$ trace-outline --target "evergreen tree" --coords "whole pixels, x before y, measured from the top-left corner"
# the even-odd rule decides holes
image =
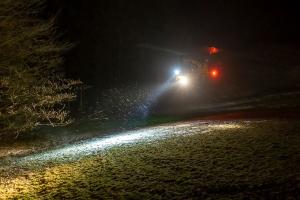
[[[54,19],[45,20],[41,18],[41,12],[45,2],[42,0],[1,0],[0,3],[0,135],[7,134],[18,134],[32,129],[37,126],[42,124],[55,126],[69,123],[68,112],[65,106],[67,102],[75,99],[75,87],[81,82],[63,78],[61,71],[59,67],[63,60],[61,54],[71,46],[68,44],[56,42],[55,34]]]

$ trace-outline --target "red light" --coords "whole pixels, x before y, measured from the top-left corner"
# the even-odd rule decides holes
[[[212,69],[209,74],[210,74],[211,78],[217,78],[219,75],[219,71],[216,69]]]
[[[209,47],[208,50],[210,55],[217,54],[220,50],[218,48],[214,47]]]

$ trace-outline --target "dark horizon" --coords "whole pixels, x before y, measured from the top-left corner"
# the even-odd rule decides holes
[[[145,54],[138,46],[142,44],[148,44],[181,51],[193,53],[206,46],[214,46],[239,52],[250,50],[256,52],[257,56],[261,56],[259,52],[269,51],[275,48],[284,50],[289,49],[294,50],[299,42],[299,32],[297,28],[298,15],[292,2],[257,2],[249,1],[245,2],[207,1],[151,1],[146,2],[136,1],[125,2],[117,0],[113,1],[85,1],[75,0],[71,2],[67,1],[49,1],[51,13],[58,13],[58,28],[64,33],[64,39],[73,42],[75,46],[66,56],[65,66],[67,71],[67,75],[73,78],[79,78],[87,84],[100,89],[113,87],[120,84],[137,83],[151,77],[154,81],[159,75],[156,70],[163,68],[165,73],[172,63],[176,63],[176,56],[147,50]]]

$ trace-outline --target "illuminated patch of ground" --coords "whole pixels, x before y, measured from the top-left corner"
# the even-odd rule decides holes
[[[171,137],[153,140],[140,140],[140,142],[119,144],[103,151],[82,157],[76,161],[61,163],[48,163],[46,168],[33,169],[29,172],[19,172],[10,178],[1,179],[0,190],[0,198],[57,199],[112,199],[154,199],[219,198],[240,199],[246,197],[253,199],[263,198],[274,199],[297,199],[300,195],[300,121],[293,121],[244,121],[232,123],[215,122],[211,124],[203,123],[191,123],[177,124],[179,130],[188,134],[176,134]],[[169,131],[177,129],[170,125]]]

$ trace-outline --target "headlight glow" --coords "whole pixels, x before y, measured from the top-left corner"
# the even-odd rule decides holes
[[[187,86],[189,84],[189,80],[187,76],[178,76],[178,83],[182,86]]]
[[[180,74],[180,70],[179,69],[175,69],[174,72],[175,75],[179,75]]]

